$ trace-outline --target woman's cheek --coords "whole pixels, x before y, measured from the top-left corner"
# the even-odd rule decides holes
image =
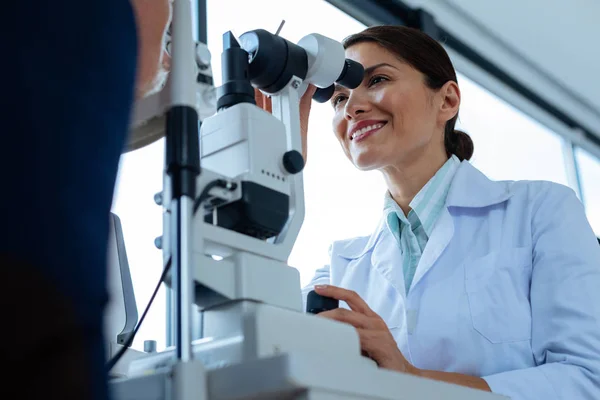
[[[342,140],[344,136],[346,131],[347,123],[343,115],[343,111],[339,110],[340,111],[336,110],[333,119],[332,125],[333,131],[338,139],[338,140]]]

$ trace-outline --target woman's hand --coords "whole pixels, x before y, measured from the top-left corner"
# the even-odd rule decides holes
[[[312,97],[316,90],[316,86],[309,85],[306,91],[300,100],[299,108],[300,114],[300,128],[302,140],[302,154],[306,165],[307,157],[307,136],[309,115],[310,113],[312,101]],[[272,112],[272,105],[271,98],[265,95],[259,90],[255,88],[255,99],[258,107],[259,107],[270,113]]]
[[[489,385],[483,378],[457,373],[419,369],[411,365],[404,357],[400,351],[386,324],[378,314],[371,310],[362,298],[352,291],[329,285],[316,285],[315,290],[318,294],[344,301],[348,304],[351,310],[341,308],[319,313],[318,316],[328,318],[349,324],[355,327],[358,332],[363,353],[375,361],[380,367],[426,378],[451,383],[484,391],[491,392]]]
[[[340,308],[319,313],[318,316],[323,317],[350,324],[356,328],[360,338],[361,348],[364,354],[372,359],[382,368],[418,375],[418,370],[407,361],[398,348],[397,344],[383,319],[371,309],[361,297],[353,291],[330,285],[317,285],[314,290],[320,295],[345,301],[351,309]]]

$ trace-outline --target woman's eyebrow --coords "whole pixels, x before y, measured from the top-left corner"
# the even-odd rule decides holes
[[[334,86],[334,93],[341,92],[348,90],[347,88],[337,83],[335,83]]]
[[[366,76],[370,74],[377,69],[385,66],[390,67],[395,69],[399,69],[398,68],[390,64],[386,63],[379,63],[372,66],[365,68],[364,72]]]
[[[398,70],[398,68],[390,64],[386,63],[379,63],[364,69],[364,75],[367,76],[371,74],[376,70],[379,68],[384,67],[390,67],[395,69]],[[334,93],[338,92],[342,92],[348,89],[343,86],[336,83],[334,85]]]

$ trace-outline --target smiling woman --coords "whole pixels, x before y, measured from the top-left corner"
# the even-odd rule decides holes
[[[492,181],[468,162],[475,150],[468,135],[454,129],[462,97],[452,63],[442,46],[420,31],[398,26],[376,26],[345,39],[346,56],[366,66],[363,84],[351,90],[338,88],[332,97],[334,134],[347,158],[361,171],[381,171],[387,186],[383,217],[372,235],[337,241],[331,247],[329,265],[319,270],[304,291],[304,297],[314,288],[319,294],[342,301],[343,307],[318,314],[354,326],[359,334],[362,351],[384,368],[506,395],[515,400],[555,398],[559,386],[562,398],[598,398],[600,377],[600,310],[595,305],[599,300],[600,270],[597,266],[600,250],[581,203],[571,188],[546,181]],[[567,297],[556,296],[558,290],[573,294]]]
[[[389,187],[396,180],[406,181],[406,177],[396,175],[404,168],[394,168],[397,163],[412,163],[411,157],[417,153],[421,155],[420,159],[427,162],[429,169],[419,165],[414,169],[431,176],[453,153],[460,161],[470,159],[473,153],[473,143],[467,134],[454,129],[458,115],[460,96],[456,74],[448,56],[441,46],[419,31],[399,30],[392,27],[380,26],[349,37],[345,42],[348,57],[362,63],[365,67],[365,84],[351,92],[339,86],[331,101],[336,112],[333,123],[336,135],[346,154],[359,169],[366,170],[377,169],[382,171]],[[391,194],[404,210],[408,210],[408,203],[417,190],[394,185]],[[362,114],[369,115],[369,119],[363,119]],[[374,65],[372,59],[381,61]]]
[[[598,279],[587,237],[588,228],[576,198],[565,188],[545,183],[496,183],[486,178],[477,169],[496,179],[544,179],[566,184],[559,138],[459,73],[460,118],[456,123],[474,139],[477,149],[470,162],[459,162],[468,158],[469,151],[457,130],[448,138],[454,147],[445,167],[430,171],[432,175],[409,204],[413,212],[407,215],[391,197],[376,168],[359,170],[329,128],[336,113],[343,112],[345,103],[363,102],[355,117],[346,114],[346,124],[363,119],[387,122],[378,132],[362,141],[367,146],[372,138],[412,131],[404,126],[436,126],[436,121],[411,123],[412,114],[402,110],[360,100],[359,92],[345,92],[338,110],[329,104],[313,104],[308,125],[310,161],[304,171],[307,217],[288,264],[299,269],[303,283],[310,282],[315,266],[327,263],[306,288],[318,283],[341,286],[345,291],[324,288],[328,295],[343,297],[369,316],[354,321],[363,321],[364,346],[377,345],[370,350],[373,358],[390,348],[400,351],[412,373],[437,375],[436,379],[462,379],[481,386],[483,378],[497,393],[510,393],[514,400],[557,397],[543,377],[548,376],[566,398],[597,398],[598,343],[593,306]],[[162,268],[161,254],[153,245],[153,239],[161,233],[161,215],[151,196],[162,189],[163,140],[123,157],[119,189],[115,207],[123,220],[138,304],[146,304]],[[216,86],[220,85],[222,34],[231,29],[237,34],[261,27],[273,31],[286,19],[281,35],[294,42],[315,31],[340,41],[365,27],[323,0],[304,0],[301,7],[289,7],[289,2],[277,0],[208,0],[208,34]],[[407,62],[409,50],[423,59],[432,43],[420,43],[414,49],[401,46],[405,57],[379,44],[381,52],[393,56],[385,60],[424,82],[421,107],[431,114],[432,100],[444,98],[426,80],[427,73],[416,66],[435,67],[436,61]],[[160,349],[164,343],[164,302],[156,301],[138,336],[138,349],[144,339],[158,339]],[[359,89],[365,94],[400,83],[394,69],[375,70]],[[389,161],[395,152],[415,161],[428,145],[416,141],[412,151],[403,150],[405,139],[400,136],[383,146]],[[448,120],[428,134],[440,145],[435,153],[441,163],[447,144],[441,142]],[[397,368],[400,357],[390,352],[391,358],[381,361],[382,367]],[[371,235],[333,243],[330,256],[326,250],[332,240],[363,235],[366,230]],[[366,45],[378,45],[376,38],[348,47],[348,53]],[[409,184],[421,174],[401,169]],[[393,27],[389,41],[400,47],[395,35],[406,33]],[[376,56],[363,61],[369,67],[385,61]],[[398,104],[416,105],[397,96]],[[380,207],[385,190],[386,207]],[[384,214],[374,232],[372,226]],[[379,336],[386,342],[371,341]],[[383,320],[389,332],[381,329]]]

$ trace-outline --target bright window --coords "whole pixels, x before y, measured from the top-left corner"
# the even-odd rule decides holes
[[[600,237],[600,160],[589,153],[581,149],[576,149],[576,159],[578,164],[580,175],[582,190],[582,196],[586,209],[588,218],[597,236]]]
[[[490,178],[496,180],[548,180],[567,185],[567,177],[562,152],[562,138],[538,122],[497,97],[460,73],[458,77],[462,95],[462,100],[457,127],[470,135],[474,143],[474,155],[471,162]]]
[[[154,195],[162,190],[164,139],[138,150],[122,155],[112,212],[118,215],[121,221],[138,311],[138,316],[141,316],[154,290],[162,272],[162,252],[155,247],[154,239],[162,234],[162,208],[155,204]],[[163,285],[156,297],[134,341],[133,348],[143,350],[143,340],[156,340],[158,351],[164,348],[166,336],[166,306],[165,289]]]

